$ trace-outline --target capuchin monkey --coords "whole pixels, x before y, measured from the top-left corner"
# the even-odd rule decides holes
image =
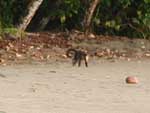
[[[79,67],[80,67],[82,59],[85,63],[85,66],[88,67],[88,56],[86,51],[73,49],[68,49],[66,53],[67,57],[68,57],[72,58],[72,62],[73,66],[76,65],[77,62]]]

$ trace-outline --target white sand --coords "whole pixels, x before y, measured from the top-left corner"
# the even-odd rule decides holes
[[[30,65],[28,64],[24,65],[20,65],[0,67],[0,73],[7,77],[0,76],[0,113],[2,111],[6,113],[150,113],[150,61],[146,60],[141,62],[134,61],[130,62],[120,61],[111,63],[107,61],[104,62],[100,61],[94,61],[89,64],[89,68],[82,66],[81,68],[75,67],[70,67],[71,63],[44,64]],[[139,80],[139,84],[126,84],[124,79],[128,76],[136,76]]]

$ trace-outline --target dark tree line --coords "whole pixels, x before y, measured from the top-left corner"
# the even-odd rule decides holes
[[[30,18],[26,27],[24,28],[28,31],[35,31],[52,30],[56,29],[57,30],[63,30],[67,29],[69,30],[74,29],[78,29],[84,32],[86,26],[91,33],[92,32],[99,34],[108,35],[114,35],[134,37],[149,38],[150,36],[150,0],[97,0],[0,0],[0,33],[6,28],[15,28],[19,26],[24,23],[25,19]],[[90,22],[85,23],[85,18],[89,19]],[[35,4],[36,1],[39,1],[40,4]],[[32,15],[28,16],[30,13],[33,14],[33,18]],[[88,23],[88,26],[84,25]],[[93,5],[95,1],[95,6]]]

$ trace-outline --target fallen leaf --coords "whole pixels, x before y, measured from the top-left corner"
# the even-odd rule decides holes
[[[145,56],[150,57],[150,53],[146,53]]]
[[[22,55],[18,53],[16,53],[16,57],[18,58],[22,58]]]

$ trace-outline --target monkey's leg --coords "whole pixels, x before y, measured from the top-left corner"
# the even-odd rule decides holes
[[[78,62],[78,67],[82,66],[81,65],[81,60],[83,59],[79,59]]]
[[[88,62],[86,58],[84,58],[86,68],[87,66],[88,68]]]
[[[77,62],[77,60],[73,59],[72,62],[72,64],[74,67]]]

